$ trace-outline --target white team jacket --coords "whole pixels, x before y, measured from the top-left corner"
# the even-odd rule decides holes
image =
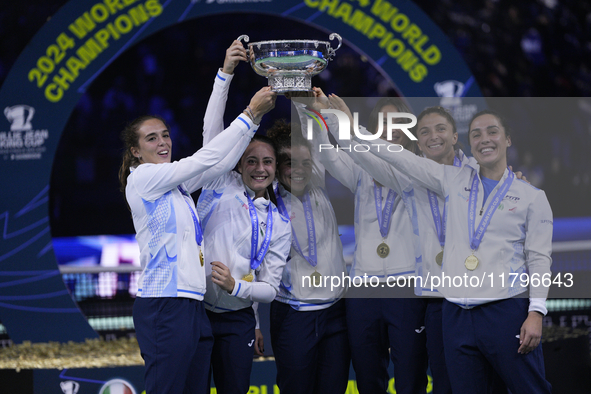
[[[315,152],[320,161],[332,176],[355,194],[355,208],[354,219],[356,243],[352,266],[349,273],[351,277],[375,276],[384,282],[388,276],[410,275],[415,273],[415,251],[411,240],[413,233],[412,223],[404,202],[401,188],[391,186],[385,187],[379,186],[382,190],[382,199],[381,203],[383,209],[390,187],[399,195],[395,199],[389,231],[385,240],[381,236],[375,202],[374,179],[370,174],[357,164],[345,152],[334,149],[324,149],[319,153],[320,144],[330,144],[326,130],[321,130],[314,134],[313,143]],[[338,138],[338,123],[334,115],[325,116],[330,131]],[[390,254],[385,258],[381,258],[377,253],[377,248],[382,242],[386,242],[390,248]],[[305,110],[300,105],[296,104],[302,124],[306,124]],[[392,167],[379,159],[368,153],[362,153],[388,168]]]
[[[520,280],[509,280],[516,274],[528,273],[530,278],[541,278],[550,274],[553,220],[551,208],[544,192],[523,181],[515,179],[493,216],[479,247],[473,254],[481,261],[475,270],[469,271],[464,264],[466,258],[472,254],[469,242],[468,225],[468,202],[473,174],[479,177],[475,229],[482,219],[481,210],[486,211],[494,196],[508,175],[508,169],[483,206],[484,191],[479,175],[480,166],[472,160],[460,168],[440,164],[405,151],[393,154],[384,150],[373,150],[373,154],[393,165],[421,185],[443,195],[448,202],[448,214],[445,251],[441,277],[445,282],[445,286],[440,286],[439,290],[448,300],[466,308],[519,295],[527,290]],[[546,314],[545,300],[548,293],[548,287],[529,285],[530,301],[529,311],[536,311]],[[353,141],[354,145],[360,142]]]
[[[394,167],[371,153],[360,150],[356,151],[352,149],[350,141],[342,141],[338,140],[350,157],[376,180],[395,191],[402,196],[412,227],[402,235],[401,243],[408,245],[412,242],[414,249],[415,265],[413,274],[423,279],[416,282],[415,294],[419,296],[426,296],[443,297],[437,287],[427,283],[428,277],[441,276],[441,268],[435,261],[435,256],[442,251],[429,201],[429,196],[426,188],[410,179],[407,175],[403,174]],[[326,118],[331,132],[337,139],[338,129],[338,123],[332,114]],[[475,163],[474,158],[469,158],[459,149],[455,154],[462,166],[470,162]],[[443,221],[445,201],[440,194],[435,193],[440,216]],[[335,149],[323,150],[323,155],[331,156],[337,154]],[[328,138],[322,137],[321,143],[329,144]],[[390,151],[388,154],[393,155],[398,154]]]
[[[304,311],[326,309],[335,303],[344,295],[346,288],[342,282],[343,278],[347,276],[342,246],[339,236],[337,223],[334,211],[324,188],[324,169],[319,169],[315,163],[313,174],[307,189],[310,196],[315,228],[317,256],[317,264],[315,268],[292,247],[289,260],[286,265],[283,274],[277,300],[291,305],[294,309]],[[303,205],[302,201],[278,184],[278,190],[284,202],[292,224],[292,230],[297,237],[301,250],[305,256],[309,256],[308,237]],[[331,287],[330,280],[318,287],[310,286],[310,276],[315,270],[325,278],[333,277],[341,279],[340,286]]]
[[[207,146],[199,150],[193,155],[175,162],[156,164],[146,163],[134,168],[128,178],[126,189],[126,198],[131,209],[136,235],[140,250],[140,260],[143,269],[138,282],[138,297],[183,297],[202,300],[205,292],[205,271],[199,260],[200,249],[196,241],[195,225],[191,211],[196,215],[194,203],[190,195],[183,195],[176,186],[181,185],[186,192],[192,193],[208,182],[231,169],[237,162],[230,157],[240,157],[250,141],[257,127],[247,117],[242,116],[232,122],[230,126]]]
[[[205,298],[206,308],[215,312],[224,312],[237,310],[251,306],[254,301],[271,302],[277,293],[282,272],[289,252],[291,239],[291,228],[287,219],[280,215],[273,203],[261,197],[253,201],[257,212],[260,232],[258,238],[257,252],[262,244],[266,231],[267,207],[270,203],[273,216],[273,230],[271,244],[261,264],[254,273],[255,281],[247,282],[240,278],[250,272],[250,262],[252,227],[245,193],[249,192],[252,198],[255,194],[243,184],[240,173],[229,172],[204,186],[198,202],[198,210],[203,221],[207,283],[207,292]],[[223,130],[223,119],[228,92],[233,75],[226,74],[219,70],[215,78],[214,85],[205,115],[203,139],[205,147]],[[236,282],[233,292],[229,294],[211,281],[211,261],[219,261],[228,266]],[[240,159],[242,152],[232,159],[235,163]]]
[[[268,294],[267,299],[259,299],[259,301],[271,302],[275,297],[279,289],[281,276],[289,253],[291,242],[291,228],[288,220],[280,214],[272,202],[261,197],[253,201],[257,214],[259,229],[257,252],[263,242],[266,234],[267,210],[270,204],[273,221],[271,244],[261,264],[254,273],[255,281],[247,282],[241,279],[250,272],[251,243],[252,229],[246,194],[247,191],[253,199],[254,193],[245,186],[240,174],[232,171],[203,187],[198,203],[198,210],[203,222],[205,242],[205,254],[207,285],[207,291],[205,297],[206,308],[216,312],[233,311],[252,306],[253,297],[257,301],[256,295]],[[227,266],[236,282],[233,292],[230,294],[211,281],[211,261],[219,261]]]

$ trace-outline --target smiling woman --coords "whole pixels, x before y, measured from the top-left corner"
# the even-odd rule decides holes
[[[469,134],[471,149],[475,157],[456,165],[445,165],[426,158],[420,158],[406,151],[391,155],[380,152],[371,152],[408,176],[413,183],[442,196],[449,214],[445,224],[445,241],[440,274],[432,276],[431,287],[438,278],[437,290],[445,297],[441,308],[445,359],[455,361],[447,364],[452,390],[457,392],[485,393],[493,384],[487,371],[494,370],[511,392],[528,393],[550,393],[550,384],[545,380],[544,363],[540,342],[543,316],[547,314],[546,301],[548,286],[534,286],[532,282],[516,284],[479,281],[484,275],[494,276],[523,275],[529,278],[550,276],[552,241],[552,211],[544,192],[519,179],[507,166],[507,150],[511,142],[501,117],[490,110],[475,114],[470,123]],[[472,287],[458,287],[439,281],[443,278],[468,278]],[[427,122],[419,121],[419,130]],[[529,299],[524,297],[529,289]]]
[[[139,147],[132,147],[131,153],[139,159],[140,164],[147,163],[167,163],[171,161],[171,153],[172,147],[170,133],[165,123],[161,120],[154,118],[143,123],[138,132]]]
[[[481,167],[481,175],[486,178],[492,179],[497,181],[500,180],[507,165],[507,148],[511,146],[511,139],[504,122],[501,116],[492,111],[485,111],[481,112],[474,117],[470,125],[469,135],[468,135],[472,153]]]
[[[162,119],[154,116],[142,116],[128,124],[122,133],[125,149],[119,175],[122,189],[131,212],[139,246],[142,271],[138,283],[137,297],[133,307],[133,317],[137,338],[146,367],[145,382],[147,392],[161,391],[177,393],[198,389],[207,390],[209,368],[208,362],[213,344],[211,328],[202,302],[206,287],[202,246],[203,234],[190,194],[235,165],[235,160],[223,160],[241,155],[253,135],[253,125],[246,116],[242,115],[206,147],[179,161],[171,162],[172,143],[168,127]],[[189,361],[177,366],[178,357]]]
[[[242,175],[242,179],[245,185],[251,189],[255,194],[255,198],[264,197],[267,188],[275,178],[276,166],[275,150],[272,143],[266,138],[259,136],[255,136],[252,143],[248,146],[244,154],[239,163],[237,170]]]
[[[263,356],[263,340],[254,311],[254,303],[269,303],[274,299],[279,289],[281,275],[290,249],[291,233],[288,220],[278,212],[271,186],[276,174],[276,150],[272,141],[263,136],[254,136],[238,163],[237,172],[230,171],[212,180],[204,186],[198,202],[199,215],[204,219],[205,266],[207,289],[204,299],[214,338],[214,345],[211,360],[214,382],[218,393],[248,392],[254,352]],[[223,117],[231,81],[234,77],[234,70],[240,61],[246,61],[246,51],[240,42],[235,40],[227,50],[223,66],[216,74],[213,90],[205,113],[203,139],[205,147],[214,142],[223,128]],[[262,116],[275,106],[276,93],[266,86],[257,92],[240,117],[254,130],[258,129]],[[228,357],[231,353],[233,362],[228,364]]]
[[[417,120],[416,135],[418,140],[417,143],[419,150],[428,158],[442,164],[453,165],[454,161],[454,157],[456,157],[455,146],[458,141],[458,135],[455,121],[449,112],[441,107],[430,107],[421,112]]]
[[[313,169],[313,164],[311,152],[311,147],[308,141],[302,138],[300,129],[298,125],[291,125],[282,120],[278,120],[266,133],[278,146],[279,153],[278,166],[278,180],[286,190],[296,196],[301,196],[304,192],[311,178]]]

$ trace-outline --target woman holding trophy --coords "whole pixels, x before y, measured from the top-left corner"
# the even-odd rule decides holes
[[[291,238],[291,230],[288,219],[282,216],[274,203],[272,184],[276,174],[276,155],[274,145],[267,137],[255,136],[238,162],[237,172],[231,171],[221,175],[204,186],[198,202],[198,211],[203,220],[207,290],[204,301],[211,324],[214,340],[211,362],[217,393],[248,393],[254,351],[262,355],[262,339],[256,331],[257,325],[253,303],[262,302],[270,303],[277,294],[284,266],[289,253]],[[204,120],[204,146],[208,145],[223,130],[223,116],[228,92],[234,69],[239,60],[245,60],[245,52],[240,42],[236,41],[227,50],[223,68],[217,73]],[[245,111],[250,120],[249,125],[257,128],[264,113],[259,107],[249,105]],[[276,94],[266,87],[259,91],[264,94],[269,105],[274,104]]]
[[[266,133],[277,144],[279,153],[278,170],[279,183],[275,190],[279,207],[283,214],[291,220],[292,232],[292,244],[290,258],[284,270],[278,295],[271,305],[271,337],[277,369],[277,383],[282,393],[318,393],[344,393],[347,387],[350,358],[343,296],[346,290],[345,286],[331,287],[331,282],[325,279],[332,277],[343,278],[347,273],[335,214],[327,194],[324,181],[325,170],[315,159],[308,141],[303,138],[299,125],[278,122]]]
[[[416,197],[404,176],[391,176],[391,166],[370,154],[349,149],[348,140],[339,140],[339,125],[334,115],[325,115],[327,126],[314,134],[315,151],[330,145],[327,130],[331,132],[343,149],[323,149],[319,158],[332,175],[355,194],[355,229],[356,247],[350,274],[352,279],[365,276],[375,277],[381,291],[358,288],[349,289],[346,300],[349,337],[358,390],[362,394],[382,392],[388,388],[388,364],[390,358],[394,366],[394,385],[398,393],[414,393],[424,391],[427,386],[427,352],[434,381],[434,393],[450,393],[450,388],[446,370],[441,336],[440,309],[427,315],[431,318],[425,319],[427,311],[433,309],[426,300],[414,297],[415,293],[422,296],[422,287],[391,288],[385,283],[394,278],[415,275],[420,259],[415,261],[415,254],[421,255],[417,237],[417,206],[414,201]],[[375,135],[382,129],[381,139],[387,141],[387,113],[408,113],[409,109],[400,98],[382,98],[375,105],[369,117],[368,129]],[[414,142],[400,130],[392,130],[391,141],[414,151]],[[329,100],[320,89],[315,89],[316,98],[307,107],[329,108]],[[350,114],[344,102],[335,95],[331,95],[330,107]],[[451,138],[453,136],[451,125],[446,123]],[[380,167],[388,167],[386,177]],[[397,119],[395,123],[404,123],[406,119]],[[453,154],[453,142],[450,146]],[[385,114],[380,119],[379,113]]]
[[[119,174],[121,187],[131,212],[139,246],[142,270],[138,283],[138,292],[133,308],[134,325],[142,356],[145,362],[145,385],[147,393],[208,393],[209,362],[212,346],[212,330],[202,302],[206,288],[201,225],[190,194],[234,167],[236,159],[227,159],[240,156],[251,140],[255,127],[245,114],[238,116],[231,125],[216,138],[212,139],[208,145],[187,158],[172,162],[172,144],[169,128],[161,117],[144,115],[129,123],[121,135],[126,146]],[[264,114],[273,106],[263,91],[253,97],[250,104]]]

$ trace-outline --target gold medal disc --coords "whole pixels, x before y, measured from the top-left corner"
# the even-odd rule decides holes
[[[313,286],[317,287],[321,286],[322,280],[322,275],[318,272],[316,271],[310,275],[312,283]]]
[[[465,267],[469,270],[473,271],[474,270],[478,267],[479,263],[479,261],[477,257],[472,254],[473,255],[468,256],[465,261]]]
[[[384,242],[382,242],[379,246],[378,244],[377,250],[376,250],[379,257],[384,258],[385,258],[389,255],[390,249],[388,245]]]
[[[254,274],[253,276],[252,271],[242,277],[242,281],[243,280],[247,282],[252,282],[254,279]]]
[[[443,258],[443,250],[436,255],[435,259],[436,263],[440,266],[442,266]]]
[[[202,268],[204,265],[204,258],[203,253],[200,249],[199,256],[200,261]]]

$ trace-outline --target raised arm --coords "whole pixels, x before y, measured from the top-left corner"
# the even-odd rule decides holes
[[[223,119],[230,85],[233,78],[233,71],[240,61],[246,61],[246,51],[240,42],[235,40],[227,50],[223,67],[217,73],[214,82],[212,93],[210,97],[204,118],[203,144],[206,145],[217,135],[224,129]],[[264,114],[274,108],[276,95],[268,86],[258,91],[252,98],[250,102],[243,112],[244,115],[248,116],[253,123],[258,126]]]
[[[212,172],[223,173],[230,170],[221,171],[225,169],[218,165],[234,150],[238,148],[244,150],[250,141],[256,130],[253,124],[248,124],[248,118],[241,114],[226,130],[215,138],[209,144],[188,157],[171,163],[152,164],[148,163],[138,166],[130,176],[133,181],[128,187],[134,187],[139,195],[147,201],[152,201],[183,183],[190,193],[203,186],[213,176]]]
[[[321,116],[317,111],[320,108],[315,108],[315,112],[305,107],[305,103],[294,101],[302,126],[302,131],[304,138],[308,138],[308,119],[312,120],[313,130],[312,146],[313,154],[321,164],[331,175],[352,192],[355,193],[358,183],[363,171],[359,166],[354,163],[352,159],[342,152],[338,152],[334,149],[329,149],[328,146],[332,148],[328,136],[328,131],[325,123],[326,117]],[[321,90],[317,89],[314,93],[319,94],[325,97]]]
[[[387,141],[380,140],[379,144],[370,144],[371,149],[369,151],[374,156],[393,166],[394,168],[410,178],[411,182],[416,183],[441,195],[445,194],[444,193],[445,166],[427,158],[420,157],[396,144],[393,144]],[[360,140],[355,139],[351,141],[354,150],[360,150],[364,147],[355,148],[364,144]]]
[[[235,40],[226,51],[223,67],[218,70],[214,82],[212,93],[209,99],[204,118],[203,145],[208,144],[213,138],[224,130],[223,119],[230,85],[234,75],[233,74],[235,68],[241,60],[246,62],[246,51],[243,46],[239,41]]]
[[[227,49],[223,67],[217,72],[214,82],[212,93],[209,100],[204,119],[203,142],[204,147],[209,145],[216,137],[225,133],[223,120],[230,84],[233,77],[233,71],[240,60],[246,60],[246,52],[239,41],[234,41],[231,46]],[[276,95],[269,87],[264,87],[255,94],[251,100],[247,109],[233,121],[229,128],[238,122],[253,132],[251,137],[258,128],[263,115],[274,108]],[[188,180],[185,185],[190,193],[194,192],[207,183],[215,179],[234,168],[251,139],[244,141],[228,140],[234,146],[219,162],[200,177]]]
[[[336,152],[341,156],[346,156],[353,161],[373,178],[383,185],[391,189],[400,194],[405,188],[402,184],[408,184],[408,178],[395,169],[392,165],[363,150],[356,151],[350,139],[344,140],[339,139],[339,124],[336,115],[327,115],[326,117],[328,128],[340,147],[338,151],[328,148],[326,154],[330,156]],[[333,107],[345,113],[352,123],[352,118],[351,113],[345,102],[338,95],[330,94],[330,102]],[[323,150],[323,156],[325,151]]]

